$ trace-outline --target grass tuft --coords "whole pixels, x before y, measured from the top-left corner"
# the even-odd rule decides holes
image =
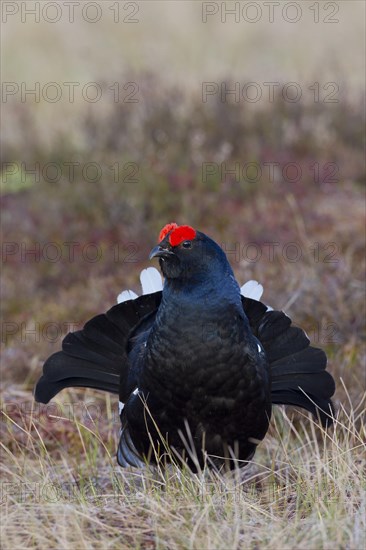
[[[358,550],[365,544],[366,435],[365,396],[351,408],[340,405],[333,428],[324,431],[310,416],[294,419],[290,410],[276,408],[269,432],[252,462],[247,467],[226,473],[205,468],[198,474],[174,464],[166,468],[121,469],[116,464],[114,455],[118,430],[116,424],[108,424],[108,414],[103,421],[96,421],[88,414],[67,418],[63,416],[53,417],[55,429],[50,432],[49,419],[36,417],[32,409],[26,414],[6,413],[4,408],[2,416],[2,515],[1,539],[3,548],[20,548],[32,546],[39,548],[216,548],[323,549],[346,548]],[[55,443],[54,438],[57,433],[64,436]]]

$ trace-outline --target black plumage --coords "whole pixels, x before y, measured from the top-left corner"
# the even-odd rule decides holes
[[[117,457],[122,466],[139,466],[145,461],[168,460],[173,454],[177,461],[186,461],[194,470],[207,463],[233,468],[238,461],[249,461],[267,431],[273,404],[288,404],[304,408],[320,418],[323,425],[330,424],[333,410],[331,399],[335,389],[333,378],[326,370],[326,356],[322,350],[311,347],[309,340],[301,329],[293,326],[290,319],[283,312],[270,310],[261,302],[241,296],[240,290],[223,250],[207,236],[186,226],[177,227],[173,224],[166,227],[161,236],[161,242],[152,252],[151,257],[158,257],[165,280],[163,292],[159,291],[126,301],[91,319],[82,330],[67,335],[63,342],[63,349],[47,360],[35,390],[35,400],[46,403],[63,388],[73,386],[91,387],[119,394],[120,400],[124,405],[121,414],[122,429]]]

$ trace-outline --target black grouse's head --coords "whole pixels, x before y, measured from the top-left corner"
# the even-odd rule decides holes
[[[219,277],[225,274],[233,274],[225,254],[219,245],[204,234],[187,225],[179,226],[175,223],[169,223],[161,231],[159,235],[159,243],[151,252],[149,258],[158,257],[161,269],[164,276],[168,279],[188,279],[205,280],[209,276],[215,275]]]

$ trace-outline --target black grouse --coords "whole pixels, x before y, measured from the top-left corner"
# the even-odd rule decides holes
[[[303,408],[319,417],[324,426],[331,424],[333,413],[331,398],[335,390],[334,380],[326,369],[326,355],[322,350],[312,347],[304,331],[292,325],[289,317],[283,312],[273,310],[257,300],[243,295],[224,252],[221,247],[206,235],[189,227],[172,223],[165,226],[160,233],[158,245],[151,251],[150,258],[158,258],[164,278],[164,288],[138,297],[129,291],[122,297],[124,301],[88,321],[82,330],[66,335],[61,350],[48,358],[35,389],[35,400],[46,403],[65,387],[90,387],[119,394],[122,426],[117,456],[120,466],[140,466],[147,462],[176,460],[186,462],[194,471],[204,465],[233,467],[251,459],[268,429],[273,404],[286,404]]]

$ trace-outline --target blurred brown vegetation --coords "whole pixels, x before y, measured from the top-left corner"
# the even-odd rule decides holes
[[[130,286],[138,289],[138,274],[161,226],[171,220],[194,225],[225,245],[239,281],[254,277],[264,284],[266,291],[264,299],[276,307],[284,307],[297,294],[289,312],[298,323],[314,333],[319,344],[328,347],[331,356],[341,354],[334,367],[334,375],[362,376],[360,351],[350,370],[346,352],[353,341],[361,337],[363,326],[362,282],[364,265],[363,186],[365,170],[361,123],[362,100],[347,104],[287,103],[280,99],[265,107],[250,108],[243,102],[222,102],[217,95],[204,104],[201,98],[170,87],[162,90],[152,74],[139,77],[139,101],[135,104],[120,102],[96,108],[86,105],[77,122],[82,137],[77,147],[69,143],[67,131],[59,131],[44,152],[35,125],[37,114],[28,104],[14,104],[14,116],[26,120],[23,142],[17,148],[4,142],[3,163],[16,163],[16,175],[3,177],[3,240],[10,247],[5,258],[2,291],[4,322],[16,323],[20,330],[5,324],[6,351],[4,376],[14,383],[14,367],[19,381],[29,372],[29,355],[38,357],[38,367],[49,352],[60,346],[60,338],[53,346],[48,338],[23,335],[25,327],[42,326],[50,322],[82,323],[91,315],[110,307],[120,289]],[[93,181],[93,170],[84,178],[80,169],[91,161],[100,167],[100,179]],[[302,257],[294,261],[283,252],[289,242],[296,242]],[[52,182],[55,172],[41,172],[47,162],[59,166],[58,181]],[[248,243],[256,243],[261,253],[254,262],[250,258]],[[247,162],[260,168],[260,174],[242,170]],[[283,169],[293,163],[302,173],[296,182],[296,173]],[[67,165],[71,162],[77,163],[74,177],[70,178]],[[30,171],[39,162],[39,183]],[[271,257],[269,243],[277,243]],[[276,167],[271,175],[266,163]],[[213,173],[205,174],[208,162]],[[240,166],[240,174],[235,173],[235,166]],[[134,81],[130,74],[124,81]]]
[[[3,204],[3,240],[9,247],[5,256],[2,291],[3,309],[4,378],[9,385],[27,380],[30,390],[46,356],[61,345],[62,325],[81,324],[90,316],[106,309],[113,304],[119,291],[130,286],[138,291],[138,272],[147,262],[147,255],[161,226],[171,220],[195,226],[225,245],[239,282],[254,277],[265,285],[264,300],[278,308],[288,306],[289,314],[330,354],[330,369],[337,378],[341,376],[357,395],[364,380],[361,342],[363,335],[364,210],[363,205],[365,169],[361,124],[362,100],[327,104],[310,102],[286,103],[282,98],[269,105],[249,109],[245,102],[221,101],[219,95],[202,103],[202,97],[167,86],[163,89],[151,73],[138,76],[139,98],[136,104],[120,102],[103,106],[85,105],[77,121],[81,138],[76,145],[65,131],[58,131],[45,150],[35,126],[38,114],[27,104],[14,104],[14,117],[24,120],[24,131],[17,147],[5,141],[2,153],[4,163],[16,163],[17,173],[6,177],[1,200]],[[92,175],[82,177],[81,167],[92,161],[99,166],[101,177],[95,182]],[[51,182],[54,172],[41,172],[47,162],[61,167],[57,181]],[[286,247],[294,241],[302,256],[294,262]],[[290,162],[301,170],[301,177],[282,171]],[[247,162],[260,167],[261,175],[242,171]],[[30,171],[39,162],[40,181],[36,183]],[[261,254],[254,260],[247,243],[254,243]],[[70,162],[78,163],[73,179],[66,168]],[[47,334],[47,325],[57,323],[56,331]],[[39,337],[26,332],[37,326]],[[210,163],[211,175],[206,175],[206,163]],[[265,163],[276,167],[271,175]],[[138,80],[133,74],[122,81]],[[118,177],[112,166],[119,166]],[[235,166],[240,166],[240,174],[235,173]]]

